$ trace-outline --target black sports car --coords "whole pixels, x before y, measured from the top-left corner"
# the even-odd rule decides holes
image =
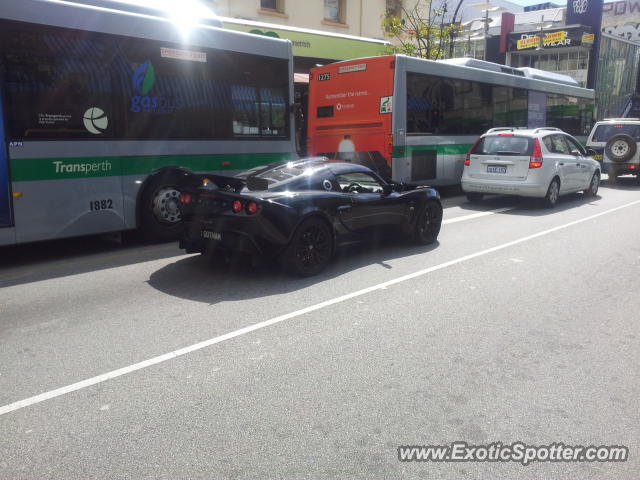
[[[180,247],[190,253],[220,250],[280,259],[287,270],[301,276],[315,275],[325,267],[335,250],[341,243],[376,238],[388,233],[398,233],[421,244],[429,244],[436,241],[442,221],[442,209],[438,193],[433,189],[425,187],[410,187],[400,184],[388,183],[367,167],[356,164],[331,161],[325,158],[309,158],[251,170],[239,177],[228,177],[216,175],[195,175],[191,185],[183,189],[181,199],[184,227]]]

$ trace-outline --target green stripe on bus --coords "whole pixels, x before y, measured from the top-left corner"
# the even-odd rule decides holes
[[[394,146],[393,157],[404,157],[411,156],[414,151],[436,150],[438,154],[445,155],[463,155],[467,153],[472,145],[470,144],[439,144],[435,145],[418,145]]]
[[[165,166],[180,166],[195,171],[240,170],[293,158],[291,153],[263,153],[261,154],[226,154],[179,156],[104,157],[11,159],[11,174],[13,182],[26,181],[65,179],[129,175],[145,175]]]

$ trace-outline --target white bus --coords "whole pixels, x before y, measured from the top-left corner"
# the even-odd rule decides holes
[[[308,141],[310,154],[355,161],[371,166],[383,175],[397,181],[441,186],[459,184],[465,155],[478,137],[492,127],[512,126],[533,128],[548,126],[557,127],[585,141],[593,121],[594,91],[580,88],[575,80],[567,76],[528,68],[517,68],[471,59],[433,61],[397,55],[344,61],[312,69],[310,77]]]
[[[93,0],[93,6],[58,0],[1,0],[0,5],[0,245],[142,228],[154,238],[169,238],[177,233],[180,223],[178,183],[190,171],[237,171],[263,164],[292,158],[295,154],[292,114],[293,78],[291,42],[225,30],[211,26],[212,19],[190,25],[159,16],[141,7],[125,12],[123,0]]]

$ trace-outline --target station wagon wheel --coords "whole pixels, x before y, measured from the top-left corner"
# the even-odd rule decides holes
[[[589,185],[587,189],[584,190],[583,194],[588,197],[595,197],[597,194],[599,187],[600,181],[600,177],[599,172],[596,171],[593,175]]]
[[[546,207],[550,208],[554,207],[557,203],[559,198],[560,186],[559,180],[555,177],[550,184],[546,195],[544,199],[545,205]]]
[[[283,255],[282,262],[286,270],[295,275],[305,277],[315,275],[325,268],[330,259],[332,252],[333,235],[327,223],[319,219],[311,218],[303,222],[298,228],[294,234],[290,243]]]
[[[428,200],[418,215],[416,222],[414,237],[415,242],[424,245],[434,243],[436,240],[440,230],[442,221],[442,208],[440,204],[433,200]]]

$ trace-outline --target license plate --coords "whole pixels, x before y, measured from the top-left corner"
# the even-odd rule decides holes
[[[488,166],[487,167],[487,172],[490,173],[497,173],[504,174],[508,171],[506,166],[498,166],[490,165]]]
[[[202,230],[201,233],[202,238],[208,239],[211,240],[221,241],[222,239],[222,235],[221,233],[208,230]]]

